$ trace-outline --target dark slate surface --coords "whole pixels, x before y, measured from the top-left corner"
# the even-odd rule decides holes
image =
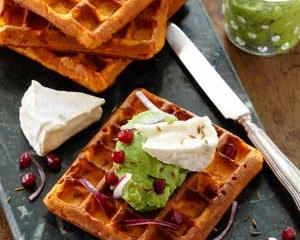
[[[166,44],[162,52],[150,61],[134,63],[120,76],[118,82],[110,89],[99,95],[107,100],[104,110],[104,115],[101,121],[95,124],[74,137],[56,151],[63,158],[63,171],[56,173],[47,172],[47,182],[41,198],[34,203],[29,203],[27,199],[29,193],[25,191],[15,193],[14,189],[20,185],[19,178],[23,174],[18,167],[18,161],[20,154],[30,148],[19,127],[18,110],[22,96],[30,84],[31,79],[36,79],[44,85],[52,88],[73,91],[87,91],[68,80],[25,58],[7,49],[0,49],[0,100],[1,104],[0,115],[0,199],[15,239],[45,240],[62,239],[95,239],[68,223],[61,221],[47,211],[42,203],[41,199],[69,165],[80,151],[97,131],[108,117],[112,109],[123,101],[132,90],[138,87],[143,87],[182,106],[187,109],[201,115],[208,115],[216,123],[236,133],[245,139],[243,132],[221,116],[202,91],[194,83],[192,78]],[[282,188],[269,170],[265,168],[263,172],[248,186],[238,199],[240,204],[234,227],[226,239],[265,239],[270,236],[279,238],[281,229],[289,225],[299,229],[299,216],[296,209],[288,195]],[[214,32],[206,14],[197,0],[190,0],[187,6],[174,20],[192,39],[208,58],[239,96],[253,109],[248,97],[237,78]],[[248,218],[249,214],[255,219],[261,235],[252,237],[250,233],[254,231]],[[227,220],[226,215],[217,228],[222,229]],[[7,203],[7,196],[11,196],[11,201]]]

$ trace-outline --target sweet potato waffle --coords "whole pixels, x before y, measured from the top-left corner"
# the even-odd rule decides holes
[[[184,220],[180,225],[180,229],[174,230],[153,225],[132,227],[126,227],[121,224],[123,220],[131,219],[141,215],[128,206],[123,200],[112,200],[114,207],[108,216],[103,212],[92,195],[82,186],[75,179],[84,178],[91,182],[97,189],[111,196],[105,183],[104,174],[112,167],[111,154],[107,147],[114,148],[116,138],[121,126],[138,113],[147,110],[136,96],[136,89],[112,115],[107,122],[81,153],[71,166],[43,200],[51,212],[101,239],[120,240],[146,240],[187,239],[204,240],[214,228],[225,212],[234,200],[255,175],[261,170],[263,162],[262,156],[257,150],[243,142],[240,138],[221,128],[216,127],[219,138],[219,142],[214,160],[204,171],[197,173],[191,173],[187,178],[184,183],[173,195],[164,209],[152,214],[153,218],[160,220],[169,220],[174,210],[179,212]],[[193,114],[144,90],[141,89],[151,102],[164,111],[175,115],[181,120],[185,120],[193,116]],[[222,154],[225,143],[234,143],[237,148],[237,154],[233,160]]]
[[[128,59],[99,57],[101,56],[79,53],[72,53],[56,52],[41,48],[27,48],[9,47],[13,50],[33,60],[38,62],[44,66],[61,74],[71,79],[77,83],[96,93],[102,92],[103,91],[112,85],[118,76],[132,61]],[[185,4],[186,0],[175,0],[169,7],[169,17],[173,15],[179,8]],[[12,16],[19,16],[16,13]],[[12,18],[13,20],[18,18]]]
[[[23,8],[19,5],[10,0],[1,0],[0,4],[2,7],[0,18],[0,44],[19,47],[42,47],[51,50],[67,52],[80,52],[105,55],[111,57],[118,57],[142,59],[151,58],[163,47],[165,40],[168,9],[169,0],[159,0],[155,1],[131,22],[114,36],[110,41],[101,45],[95,49],[87,49],[77,42],[75,38],[63,34],[60,30],[56,28],[48,21],[36,14]],[[176,5],[180,4],[180,0],[176,0],[172,9],[176,9]]]
[[[140,13],[148,7],[154,0],[73,0],[15,0],[15,2],[37,14],[45,18],[67,35],[75,37],[81,44],[88,48],[94,48],[111,39],[113,35],[124,27],[136,17]]]
[[[98,93],[103,91],[112,85],[115,81],[118,75],[130,64],[131,60],[119,58],[119,59],[108,58],[104,58],[96,55],[91,55],[80,53],[65,53],[49,51],[41,48],[25,48],[9,47],[13,50],[33,60],[38,62],[48,68],[55,71],[94,92]]]
[[[168,18],[172,17],[187,1],[188,0],[170,0],[169,3],[169,7]]]

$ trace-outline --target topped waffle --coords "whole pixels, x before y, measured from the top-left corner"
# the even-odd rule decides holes
[[[104,177],[106,172],[111,170],[113,163],[111,159],[111,149],[115,148],[116,141],[120,128],[136,115],[147,110],[145,106],[137,95],[140,91],[157,107],[167,113],[175,115],[177,119],[184,121],[193,118],[193,114],[179,107],[144,90],[135,90],[112,115],[107,122],[82,152],[67,171],[47,195],[44,200],[49,210],[58,216],[76,225],[86,231],[102,239],[122,240],[179,239],[191,239],[204,240],[213,229],[230,205],[252,178],[261,170],[263,161],[261,154],[255,149],[244,142],[238,137],[219,127],[215,127],[218,138],[218,145],[213,159],[210,165],[199,172],[190,173],[184,182],[174,193],[168,201],[164,208],[154,212],[145,214],[135,211],[123,200],[117,200],[112,197],[112,193],[108,187]],[[152,225],[140,226],[127,226],[123,223],[129,219],[150,218],[156,220],[171,221],[174,211],[182,217],[179,227],[175,229]],[[102,193],[106,194],[110,200],[107,208],[101,208],[92,194],[78,182],[78,179],[86,179]],[[236,155],[230,156],[223,151],[229,143],[236,146]]]
[[[67,35],[75,37],[81,44],[88,48],[94,48],[111,39],[113,35],[124,27],[136,17],[140,13],[150,5],[154,0],[85,0],[15,0],[15,2],[28,9],[45,18]]]
[[[0,43],[4,45],[23,47],[41,47],[56,51],[71,52],[81,52],[118,57],[131,58],[138,58],[142,59],[151,57],[161,49],[165,41],[167,17],[168,13],[168,0],[157,0],[148,7],[124,28],[114,35],[113,39],[101,45],[95,49],[87,49],[80,44],[72,37],[65,35],[46,20],[38,15],[23,8],[10,0],[1,0],[2,11],[0,17]],[[174,7],[171,7],[172,11],[176,10],[176,5],[182,5],[181,1],[178,0],[173,3]]]

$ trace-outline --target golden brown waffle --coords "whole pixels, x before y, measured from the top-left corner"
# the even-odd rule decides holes
[[[115,209],[107,217],[103,212],[92,195],[75,180],[83,177],[91,182],[97,189],[111,196],[105,184],[104,173],[112,167],[111,154],[107,147],[114,148],[116,138],[121,126],[138,113],[146,110],[144,106],[136,96],[134,91],[119,108],[112,115],[107,122],[81,153],[71,166],[43,200],[49,210],[58,216],[76,225],[86,231],[102,239],[109,240],[181,240],[204,240],[214,228],[222,216],[234,200],[251,180],[262,168],[263,162],[262,155],[255,149],[244,142],[238,137],[223,129],[216,127],[220,139],[213,163],[202,172],[190,174],[182,186],[173,195],[164,209],[156,213],[152,217],[162,220],[169,220],[170,216],[174,210],[180,213],[184,220],[179,229],[175,230],[154,226],[124,227],[122,221],[141,214],[137,213],[122,200],[114,200]],[[142,89],[151,102],[164,111],[176,115],[181,121],[190,118],[192,114],[167,101],[156,96]],[[223,148],[226,143],[234,143],[237,148],[237,154],[235,158],[231,159],[222,154]]]
[[[40,63],[46,67],[59,73],[71,79],[75,82],[83,86],[96,93],[102,92],[113,84],[117,77],[129,64],[132,61],[128,59],[121,59],[105,58],[94,55],[91,55],[79,53],[61,53],[48,51],[44,49],[40,48],[22,48],[10,47],[15,51],[31,59]]]
[[[88,48],[94,48],[111,39],[113,35],[124,27],[136,17],[140,13],[150,5],[155,0],[73,0],[15,0],[15,2],[28,9],[45,18],[55,26],[60,29],[67,35],[75,37],[81,44]]]
[[[105,55],[112,57],[118,57],[144,59],[153,57],[163,47],[165,40],[168,9],[168,0],[158,0],[153,3],[123,29],[114,35],[113,39],[108,42],[101,45],[95,49],[87,49],[80,44],[72,37],[64,35],[60,30],[54,27],[48,21],[32,12],[25,9],[10,0],[1,0],[2,10],[0,17],[0,44],[5,45],[21,47],[42,47],[51,50],[67,52],[81,52]],[[176,6],[183,0],[176,0],[173,5],[172,11],[176,10]]]
[[[169,18],[175,14],[187,1],[188,0],[169,0],[169,6],[170,4],[168,15]]]
[[[71,79],[81,85],[96,93],[102,92],[113,84],[119,74],[133,61],[128,59],[108,58],[100,57],[95,55],[91,55],[80,53],[60,53],[40,48],[25,48],[9,47],[17,52],[38,62],[44,66],[61,74]],[[175,0],[173,4],[170,7],[169,12],[173,14],[179,9],[178,6],[182,6],[187,0]],[[14,14],[16,17],[18,14]],[[18,19],[17,17],[12,19]]]

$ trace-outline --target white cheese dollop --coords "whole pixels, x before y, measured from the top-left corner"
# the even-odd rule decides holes
[[[218,141],[218,137],[216,131],[208,117],[194,117],[186,121],[176,121],[172,123],[162,122],[164,123],[150,124],[136,124],[135,127],[146,139],[142,146],[143,150],[152,156],[167,164],[172,164],[191,171],[201,171],[209,165],[213,159]]]
[[[74,135],[100,119],[102,115],[102,110],[101,106],[105,103],[104,99],[95,97],[87,94],[76,92],[59,91],[44,87],[36,81],[32,81],[31,85],[25,93],[22,99],[21,106],[19,112],[19,116],[21,128],[25,136],[38,155],[43,156],[50,152],[58,147],[68,139]]]

